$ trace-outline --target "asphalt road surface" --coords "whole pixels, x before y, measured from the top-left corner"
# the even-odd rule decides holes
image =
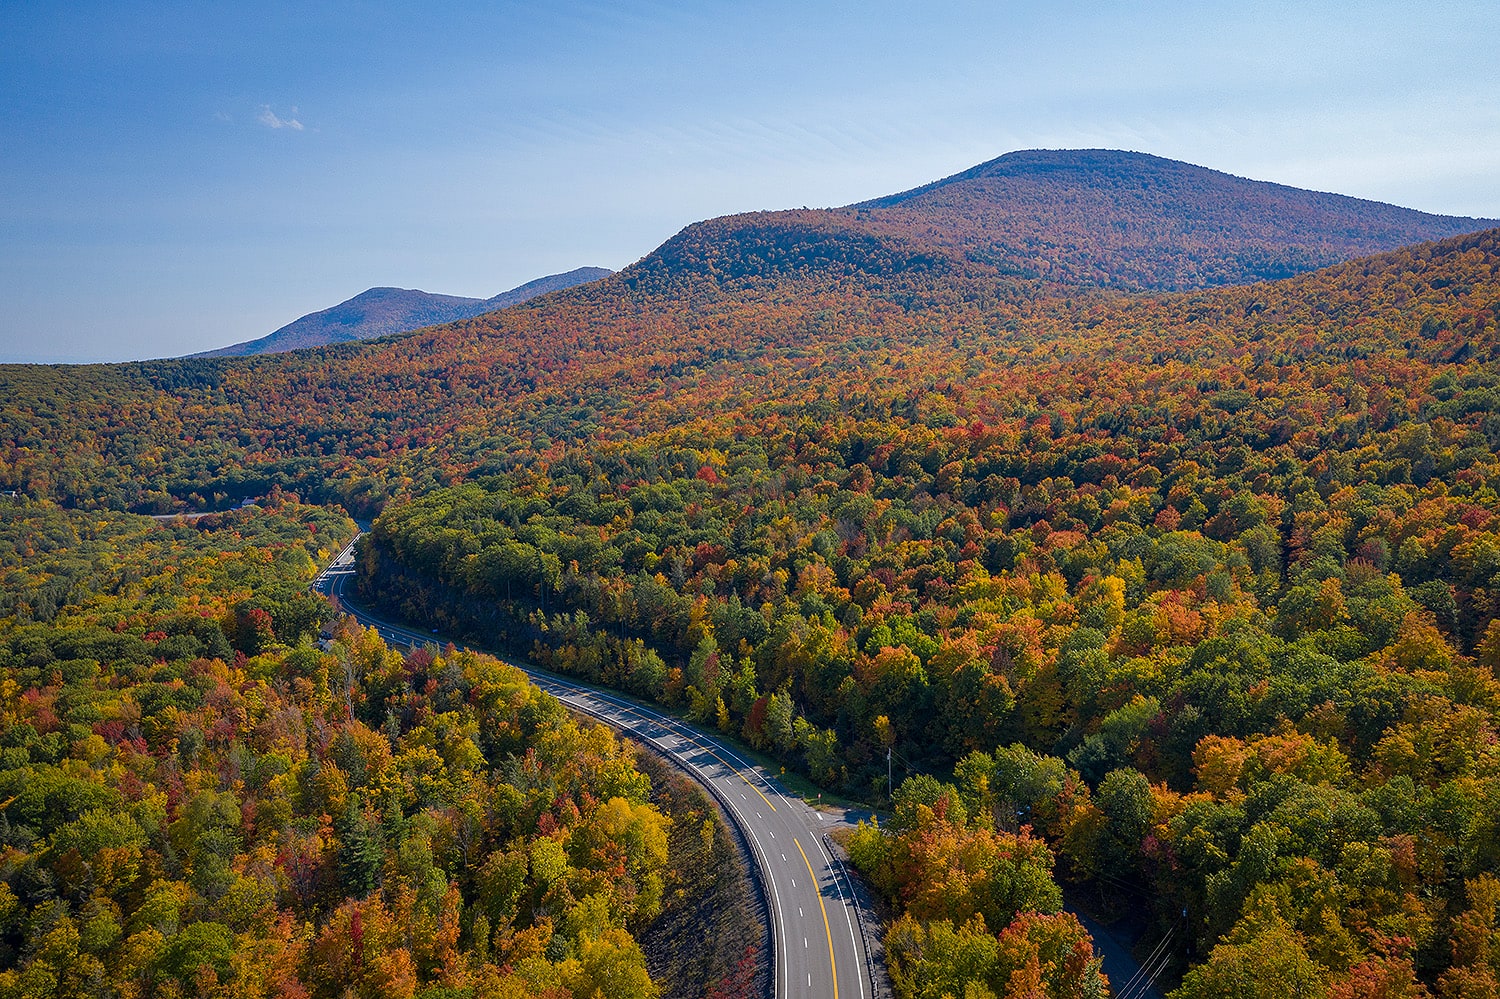
[[[785,793],[774,775],[748,760],[716,736],[637,702],[510,659],[505,659],[570,708],[605,722],[679,765],[717,798],[751,849],[766,898],[773,940],[774,994],[779,999],[875,999],[864,934],[880,935],[872,913],[863,910],[852,892],[849,874],[824,837],[831,829],[853,816],[838,809],[816,809]],[[409,646],[446,642],[445,636],[389,623],[352,603],[343,588],[355,574],[353,541],[314,582],[316,592],[337,598],[342,609],[366,626],[375,628],[389,644]]]

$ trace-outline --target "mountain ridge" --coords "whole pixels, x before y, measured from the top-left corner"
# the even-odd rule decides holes
[[[433,325],[457,321],[523,303],[529,299],[607,276],[613,272],[607,268],[582,267],[566,272],[544,276],[485,299],[435,294],[415,289],[375,286],[337,305],[305,315],[263,337],[188,356],[196,358],[259,355],[393,335]]]

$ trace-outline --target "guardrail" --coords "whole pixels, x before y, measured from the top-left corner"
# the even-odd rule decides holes
[[[830,836],[825,833],[822,838],[828,854],[835,868],[835,877],[841,875],[848,890],[851,903],[855,909],[867,976],[870,982],[872,999],[882,999],[890,994],[889,983],[886,976],[882,975],[875,959],[870,930],[867,924],[866,907],[862,901],[856,888],[854,879],[850,874]]]

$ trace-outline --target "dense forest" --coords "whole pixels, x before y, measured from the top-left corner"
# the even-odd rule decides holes
[[[45,503],[10,503],[0,521],[0,557],[7,603],[0,638],[0,996],[658,996],[636,935],[697,906],[719,869],[736,878],[740,863],[706,799],[661,772],[654,782],[636,766],[634,752],[601,726],[578,723],[515,668],[483,656],[432,648],[401,655],[358,626],[338,625],[332,642],[309,644],[330,611],[305,590],[314,568],[353,534],[348,518],[280,497],[269,507],[166,525],[132,515],[67,512]],[[664,955],[669,970],[699,972],[665,995],[746,994],[756,970],[739,939],[754,920],[730,908],[724,919],[692,927],[692,956]],[[668,945],[686,951],[682,928]]]
[[[620,274],[516,308],[400,338],[275,357],[66,368],[0,367],[0,484],[23,495],[5,523],[9,744],[19,767],[51,767],[104,788],[72,811],[28,811],[29,771],[0,813],[10,828],[9,989],[90,968],[129,969],[117,990],[241,988],[234,955],[286,953],[285,981],[318,993],[331,936],[369,989],[589,992],[595,972],[651,990],[642,949],[683,837],[624,748],[573,722],[498,662],[436,649],[398,657],[370,635],[342,630],[328,652],[303,643],[328,614],[300,586],[348,523],[287,500],[282,489],[378,519],[361,555],[363,596],[393,613],[663,703],[887,814],[849,838],[850,856],[890,907],[886,954],[901,999],[1098,996],[1107,988],[1087,933],[1061,906],[1063,886],[1100,914],[1142,915],[1182,999],[1259,996],[1472,998],[1500,994],[1500,750],[1500,230],[1347,257],[1462,230],[1467,224],[1154,163],[1041,159],[1001,159],[935,186],[843,210],[764,213],[696,224]],[[130,889],[69,868],[52,842],[99,809],[134,824],[91,834],[98,848],[136,850]],[[240,824],[217,826],[174,826],[194,794],[234,795]],[[159,527],[118,512],[224,508],[262,496],[269,509]],[[180,885],[176,922],[131,922],[155,881]],[[225,957],[164,958],[189,923]],[[240,884],[271,900],[245,923]],[[195,842],[217,851],[196,882]],[[420,944],[399,928],[426,918]]]
[[[945,909],[912,901],[936,882],[888,859],[908,837],[955,838],[983,849],[1049,851],[1068,880],[1148,897],[1190,971],[1181,996],[1217,996],[1248,972],[1271,994],[1364,994],[1375,979],[1456,996],[1495,982],[1486,949],[1460,940],[1493,935],[1500,643],[1500,426],[1494,363],[1500,257],[1490,234],[1343,266],[1284,284],[1101,305],[1075,327],[1032,342],[1033,362],[984,365],[984,344],[934,338],[840,383],[830,358],[813,384],[829,403],[818,419],[800,405],[758,400],[692,425],[561,452],[550,461],[388,506],[366,554],[366,592],[403,613],[520,649],[556,668],[654,697],[859,797],[884,798],[887,747],[905,773],[940,782],[920,792],[932,813],[889,828],[891,846],[862,851],[873,879],[909,910],[888,943],[909,983],[934,980],[932,949],[958,960],[976,912],[994,935],[1029,906]],[[934,388],[913,399],[907,365]]]

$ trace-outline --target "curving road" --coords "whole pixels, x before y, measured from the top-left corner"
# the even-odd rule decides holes
[[[774,995],[780,999],[875,999],[865,934],[880,933],[872,915],[861,908],[843,865],[825,838],[833,827],[848,820],[843,812],[818,810],[784,793],[776,778],[712,734],[642,704],[511,659],[506,659],[570,708],[597,718],[659,752],[695,778],[719,800],[726,814],[750,846],[766,898],[773,939]],[[366,626],[376,628],[388,643],[411,646],[444,640],[436,632],[426,633],[384,621],[352,603],[343,588],[356,573],[352,541],[312,584],[315,592],[337,599],[343,610]]]

